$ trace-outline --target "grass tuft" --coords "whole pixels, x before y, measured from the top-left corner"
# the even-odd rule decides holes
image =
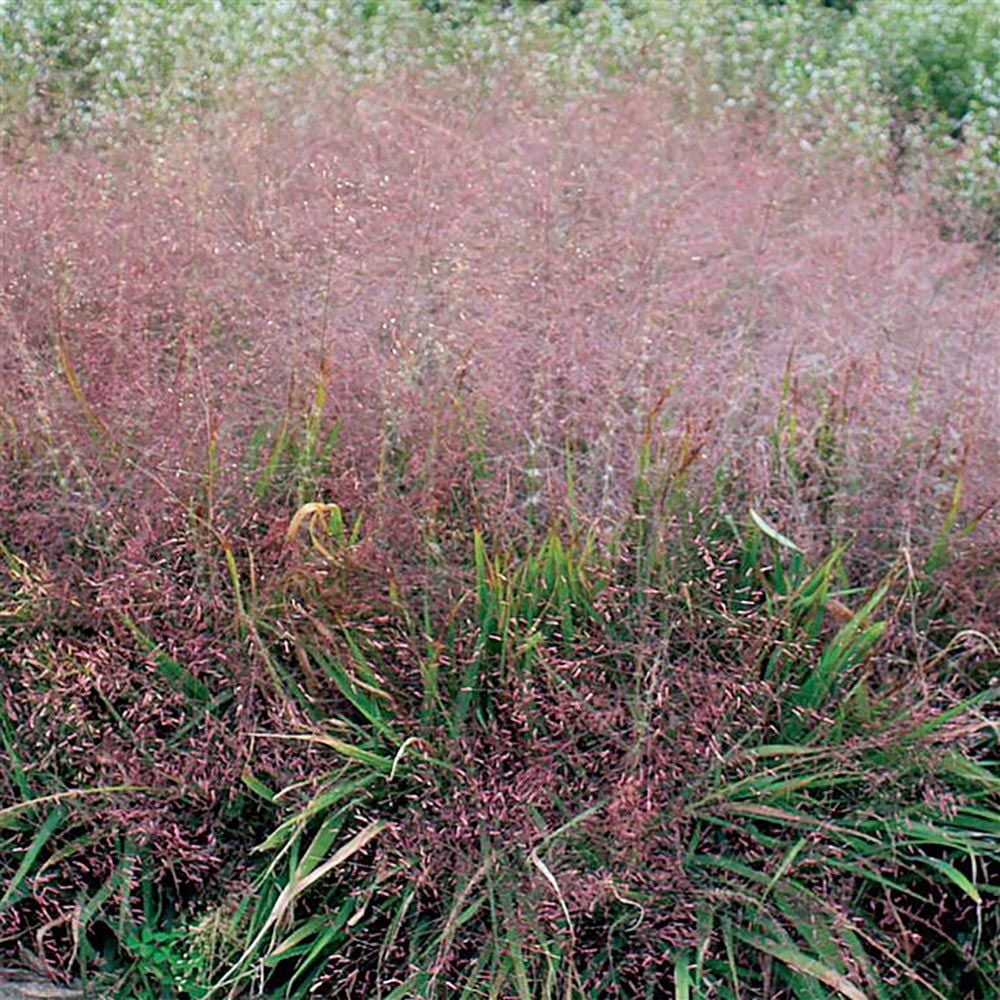
[[[893,47],[891,3],[642,5],[307,4],[278,26],[271,11],[216,4],[190,38],[181,29],[210,7],[25,0],[0,28],[0,86],[11,107],[0,220],[0,957],[101,996],[452,998],[973,998],[1000,994],[1000,773],[998,767],[997,379],[995,262],[978,241],[942,234],[913,159],[946,145],[972,171],[967,146],[988,117],[981,69],[957,64],[954,84],[923,72],[924,42],[863,87],[856,77]],[[870,145],[893,105],[906,119],[895,173]],[[880,94],[849,142],[845,103]],[[942,45],[986,16],[961,3]],[[433,36],[428,68],[392,46]],[[288,60],[244,82],[272,43]],[[925,41],[938,5],[926,4],[912,28]],[[812,94],[820,81],[854,81],[842,94]],[[331,53],[332,75],[295,76]],[[908,104],[884,92],[906,70]]]

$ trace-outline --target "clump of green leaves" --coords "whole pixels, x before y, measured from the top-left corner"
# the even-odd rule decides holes
[[[987,993],[1000,983],[991,948],[1000,862],[1000,781],[987,750],[995,736],[983,713],[999,696],[993,689],[953,700],[928,690],[929,671],[946,668],[947,652],[918,677],[879,670],[889,637],[910,612],[898,565],[867,592],[846,587],[842,547],[817,564],[766,518],[753,510],[745,524],[721,522],[701,545],[706,575],[693,574],[692,550],[663,530],[644,537],[647,598],[638,608],[632,596],[627,551],[638,539],[627,531],[617,547],[552,528],[538,545],[492,551],[478,531],[470,539],[469,591],[454,608],[411,617],[403,605],[374,622],[342,622],[327,633],[333,653],[301,636],[301,658],[330,675],[344,703],[339,715],[283,739],[308,743],[337,761],[325,776],[275,792],[249,770],[243,780],[281,819],[258,849],[257,881],[230,913],[201,996],[235,996],[255,983],[269,995],[298,999],[334,980],[389,997],[445,997],[455,989],[507,991],[519,997],[602,996],[623,988],[690,998],[728,995],[883,997],[951,996],[956,977]],[[519,764],[522,757],[549,771],[546,797],[527,810],[533,833],[518,829]],[[697,604],[707,623],[700,636],[661,634],[682,607]],[[174,940],[154,939],[151,969],[175,976]],[[477,814],[483,787],[500,798],[492,819]],[[716,691],[711,708],[697,703],[700,672]],[[720,673],[715,661],[689,662],[696,648],[736,666]],[[597,707],[629,703],[607,728]],[[179,954],[200,954],[196,924]],[[315,550],[321,560],[341,560],[320,537]],[[625,792],[641,779],[639,799]]]

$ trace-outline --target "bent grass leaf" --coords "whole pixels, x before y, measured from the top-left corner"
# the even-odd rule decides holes
[[[303,524],[308,520],[310,524],[310,535],[314,535],[314,525],[317,520],[333,517],[335,521],[342,523],[342,512],[340,506],[335,503],[314,502],[305,503],[300,505],[293,516],[286,531],[286,540],[290,544],[294,543],[297,539]]]
[[[68,801],[72,799],[137,792],[154,793],[161,790],[141,785],[114,785],[80,789],[72,789],[41,796],[0,809],[0,829],[15,827],[19,818],[25,813],[29,813],[43,804]]]
[[[976,905],[981,905],[983,900],[979,891],[970,879],[952,865],[942,859],[929,856],[922,856],[919,861],[943,873],[947,879],[964,892]]]
[[[26,850],[3,895],[0,899],[0,913],[2,913],[14,899],[26,894],[21,892],[22,883],[24,883],[36,861],[48,842],[59,828],[68,814],[66,807],[60,803],[50,811]]]
[[[351,800],[357,795],[377,782],[384,781],[383,774],[371,772],[351,780],[336,780],[330,788],[314,796],[300,811],[277,826],[261,844],[254,848],[255,852],[263,853],[289,846],[301,832],[307,822],[324,812]],[[276,801],[288,789],[275,795]]]
[[[442,932],[438,938],[431,981],[432,989],[450,951],[453,940],[457,931],[477,914],[482,907],[488,903],[488,893],[473,893],[478,884],[486,877],[493,862],[492,858],[487,858],[468,879],[456,896],[449,910]]]
[[[803,550],[790,539],[783,534],[755,510],[751,507],[750,515],[755,525],[759,528],[761,532],[777,544],[782,547],[796,553],[802,553]]]
[[[261,733],[254,733],[255,737],[314,743],[329,747],[345,758],[364,764],[384,774],[391,774],[393,765],[392,759],[323,733]]]
[[[572,918],[567,903],[556,878],[548,865],[542,859],[535,848],[529,852],[529,858],[531,862],[543,876],[555,893],[567,925],[567,929],[571,940],[575,939],[575,933]]]
[[[937,713],[908,732],[905,737],[907,742],[917,742],[941,729],[948,723],[957,718],[968,715],[972,710],[1000,700],[1000,684],[961,701],[945,710]]]
[[[241,775],[241,780],[244,785],[258,796],[266,801],[273,804],[275,800],[275,793],[262,782],[246,768]]]
[[[146,653],[151,656],[159,672],[173,689],[182,693],[188,698],[202,705],[209,705],[212,701],[212,693],[206,685],[192,674],[177,660],[164,651],[162,647],[149,636],[127,615],[119,614],[119,619],[129,630]]]
[[[778,960],[789,968],[821,982],[849,1000],[868,1000],[868,995],[848,977],[818,960],[809,956],[792,945],[764,937],[734,926],[732,930],[735,937],[751,947]]]
[[[226,974],[212,988],[210,996],[230,985],[238,979],[247,963],[260,951],[260,947],[268,933],[280,923],[297,898],[313,885],[321,880],[356,854],[383,831],[389,824],[383,820],[376,820],[371,822],[344,844],[326,862],[316,865],[317,858],[311,849],[303,860],[293,871],[287,883],[282,887],[268,915],[252,940]],[[267,954],[273,953],[273,948],[268,950]]]

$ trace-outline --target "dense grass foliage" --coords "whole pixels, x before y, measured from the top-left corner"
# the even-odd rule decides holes
[[[0,186],[0,964],[28,964],[101,997],[877,998],[980,998],[1000,993],[1000,524],[997,519],[1000,385],[996,259],[982,244],[993,43],[982,4],[927,5],[904,26],[887,3],[519,4],[258,4],[20,0],[1,14],[7,130]],[[967,179],[961,210],[944,233],[937,205]]]

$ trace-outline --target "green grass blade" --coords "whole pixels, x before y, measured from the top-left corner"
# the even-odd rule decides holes
[[[751,947],[778,960],[790,969],[808,976],[829,987],[848,1000],[868,1000],[866,993],[857,986],[850,978],[789,944],[777,941],[737,928],[733,928],[734,936]]]
[[[68,810],[60,803],[49,812],[26,850],[3,895],[0,899],[0,914],[4,911],[20,891],[22,884],[27,877],[39,856],[48,842],[65,820]]]

